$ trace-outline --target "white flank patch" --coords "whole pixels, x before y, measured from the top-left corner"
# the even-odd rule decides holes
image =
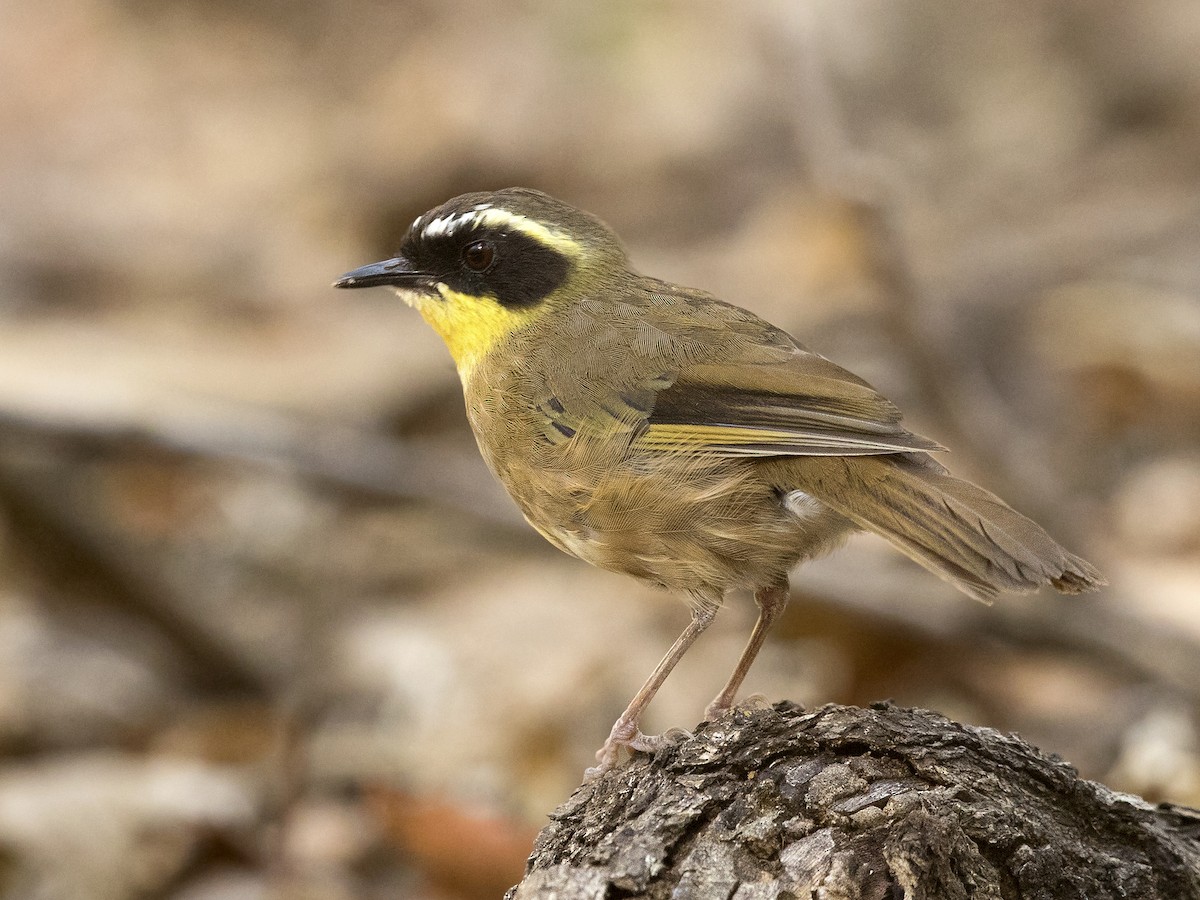
[[[787,493],[783,499],[783,505],[788,511],[798,518],[803,519],[815,518],[825,510],[825,506],[813,496],[798,490],[794,490]]]

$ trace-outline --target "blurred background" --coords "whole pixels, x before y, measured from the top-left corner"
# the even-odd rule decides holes
[[[497,897],[518,878],[537,828],[574,787],[615,717],[687,619],[680,601],[565,557],[528,530],[476,456],[453,366],[436,336],[387,291],[335,293],[329,283],[346,270],[390,255],[414,216],[460,192],[519,184],[547,190],[608,220],[642,271],[706,289],[764,315],[871,382],[905,409],[912,428],[954,448],[949,463],[1038,520],[1112,579],[1101,596],[1012,598],[979,607],[869,536],[794,574],[794,601],[749,678],[748,691],[809,704],[890,699],[1020,734],[1117,789],[1200,805],[1200,9],[1192,0],[1014,0],[1002,8],[938,0],[583,2],[7,0],[0,8],[0,778],[0,896],[44,900],[204,900]],[[730,669],[754,619],[750,599],[736,595],[652,706],[648,728],[692,727]]]

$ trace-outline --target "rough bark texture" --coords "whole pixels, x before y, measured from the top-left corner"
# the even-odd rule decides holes
[[[1042,754],[1015,736],[961,725],[928,711],[878,704],[866,709],[830,705],[810,712],[784,702],[771,708],[740,710],[649,757],[643,755],[573,794],[540,834],[523,881],[509,892],[506,900],[611,900],[624,897],[669,898],[872,900],[879,898],[1005,898],[1058,900],[1116,898],[1200,899],[1200,811],[1152,804],[1081,779],[1069,764]]]

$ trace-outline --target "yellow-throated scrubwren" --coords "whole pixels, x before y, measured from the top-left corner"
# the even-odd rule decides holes
[[[728,709],[769,628],[787,603],[789,569],[835,546],[856,529],[871,530],[972,597],[987,601],[1001,591],[1029,591],[1046,584],[1071,594],[1103,584],[1100,574],[990,492],[952,476],[928,454],[942,447],[903,428],[899,410],[865,383],[751,313],[701,292],[634,273],[616,236],[599,220],[540,192],[516,188],[457,197],[413,221],[395,258],[351,271],[335,283],[339,287],[391,286],[442,336],[458,366],[469,419],[484,458],[534,528],[559,548],[588,562],[680,592],[690,600],[692,619],[617,722],[597,756],[599,770],[613,765],[620,747],[651,750],[657,739],[639,732],[640,715],[673,667],[710,622],[730,588],[753,590],[760,614],[749,641],[725,687],[705,711],[710,719]]]

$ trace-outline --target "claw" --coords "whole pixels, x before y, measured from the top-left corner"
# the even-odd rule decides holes
[[[712,722],[726,715],[735,708],[747,710],[761,709],[768,706],[770,702],[766,696],[760,693],[756,693],[747,697],[739,703],[722,703],[719,698],[708,705],[705,710],[703,722]]]
[[[661,734],[655,735],[647,735],[638,731],[630,741],[626,744],[631,750],[648,753],[654,753],[666,743],[666,735]]]
[[[732,707],[732,704],[719,702],[715,700],[707,706],[704,712],[703,722],[713,722],[727,714]]]
[[[681,734],[686,737],[688,733],[676,728],[663,734],[647,735],[641,732],[636,722],[623,719],[617,720],[607,740],[596,754],[597,765],[584,771],[584,780],[590,782],[611,769],[617,764],[621,747],[637,752],[653,753],[662,747],[677,740]]]

